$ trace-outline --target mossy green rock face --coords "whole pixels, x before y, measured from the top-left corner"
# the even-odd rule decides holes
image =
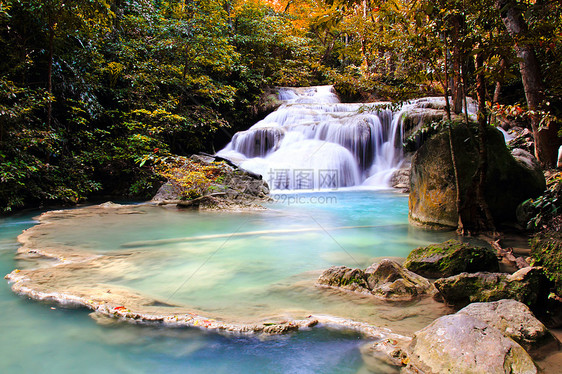
[[[537,308],[547,300],[550,283],[544,274],[543,269],[538,267],[527,267],[512,274],[502,273],[490,273],[486,272],[472,273],[463,273],[453,276],[436,280],[434,284],[444,301],[455,306],[462,307],[474,302],[484,302],[495,301],[503,299],[511,299],[519,301],[529,306],[532,310]]]
[[[425,277],[434,278],[447,277],[464,272],[474,272],[485,271],[494,272],[499,270],[498,260],[494,252],[488,248],[472,246],[468,244],[455,240],[450,240],[443,243],[430,245],[426,247],[420,247],[415,249],[410,252],[404,265],[409,270]]]
[[[542,266],[550,280],[554,282],[555,286],[555,292],[560,296],[562,296],[562,233],[556,232],[550,232],[546,233],[542,233],[535,236],[531,239],[531,255],[535,261],[536,264]]]
[[[458,218],[456,207],[456,188],[449,144],[448,132],[441,132],[423,144],[413,157],[410,177],[409,218],[412,223],[431,228],[457,228]],[[497,129],[489,128],[487,131],[488,171],[486,176],[485,197],[496,224],[504,222],[514,222],[516,218],[516,207],[526,199],[538,196],[543,192],[546,186],[544,177],[538,165],[521,157],[514,158],[506,147],[503,136]],[[476,135],[470,127],[462,124],[453,126],[453,145],[455,152],[457,169],[459,173],[460,190],[464,195],[462,200],[464,201],[478,163],[478,148]]]

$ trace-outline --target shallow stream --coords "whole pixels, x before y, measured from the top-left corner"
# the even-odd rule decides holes
[[[380,257],[404,257],[417,246],[448,239],[451,234],[427,232],[410,227],[407,223],[407,197],[392,191],[354,191],[322,192],[296,195],[275,195],[277,201],[269,205],[267,210],[250,212],[203,212],[138,205],[130,207],[134,214],[83,214],[81,210],[74,210],[70,219],[54,219],[50,228],[40,231],[42,246],[53,248],[68,248],[99,256],[95,266],[66,274],[56,285],[77,287],[84,283],[91,287],[131,289],[159,301],[155,308],[165,312],[169,305],[195,311],[220,320],[248,323],[276,318],[296,319],[319,314],[345,318],[389,328],[398,333],[411,334],[447,311],[442,305],[426,299],[416,303],[387,303],[368,296],[338,292],[314,286],[314,282],[322,270],[332,265],[342,265],[365,268]],[[70,372],[79,367],[85,371],[136,372],[186,372],[354,373],[364,365],[358,347],[366,341],[356,333],[321,326],[287,335],[264,338],[256,336],[224,336],[195,328],[176,329],[131,325],[102,318],[91,319],[85,309],[66,309],[59,306],[31,301],[13,294],[5,282],[0,288],[0,305],[2,312],[0,346],[3,358],[0,362],[0,371],[35,371]],[[16,236],[34,223],[29,215],[1,219],[0,269],[5,275],[15,268],[24,269],[52,266],[54,260],[14,258],[17,247]]]

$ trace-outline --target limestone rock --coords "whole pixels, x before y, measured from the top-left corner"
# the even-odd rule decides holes
[[[529,374],[538,372],[533,361],[526,351],[518,344],[503,335],[499,330],[476,318],[465,314],[455,314],[439,318],[425,328],[416,333],[412,342],[408,348],[409,363],[406,372],[439,373],[480,373],[495,374],[514,373]]]
[[[375,263],[365,270],[365,274],[368,286],[372,294],[383,298],[393,300],[411,300],[423,294],[430,292],[433,288],[430,282],[425,278],[406,269],[396,261],[384,259],[378,263]]]
[[[460,310],[457,314],[465,314],[476,318],[499,330],[506,336],[514,340],[530,353],[537,352],[540,348],[542,353],[559,348],[559,342],[550,332],[533,314],[527,306],[520,302],[510,299],[504,299],[499,301],[484,303],[473,303]]]
[[[405,351],[406,347],[410,344],[412,339],[407,337],[402,337],[394,336],[389,338],[380,340],[373,343],[367,344],[361,347],[360,350],[364,361],[371,373],[384,374],[393,374],[398,373],[399,367],[403,366],[408,359]]]
[[[317,284],[326,286],[335,287],[358,292],[370,293],[375,296],[387,300],[411,300],[425,294],[430,294],[435,292],[433,287],[428,280],[416,274],[409,271],[395,261],[384,259],[380,262],[372,265],[364,271],[360,269],[353,269],[343,266],[333,266],[322,273],[317,282]]]
[[[216,160],[226,162],[221,168],[221,177],[217,181],[208,187],[208,194],[192,200],[197,200],[197,204],[192,204],[195,206],[201,206],[205,208],[229,209],[231,207],[252,207],[269,200],[269,187],[266,181],[259,175],[241,169],[228,160],[216,156],[198,155],[192,155],[189,160],[204,166],[209,165]],[[186,191],[184,187],[175,182],[167,181],[159,190],[152,200],[154,203],[164,204],[168,202],[174,203],[182,200]],[[186,203],[191,202],[186,199]]]
[[[422,145],[413,157],[410,177],[409,218],[412,223],[433,228],[449,228],[457,226],[458,216],[456,208],[456,188],[447,132],[440,132]],[[524,155],[518,154],[519,161],[512,156],[506,147],[503,136],[497,129],[489,128],[487,131],[488,171],[486,176],[485,197],[496,224],[504,222],[514,222],[516,218],[516,208],[520,203],[529,198],[538,196],[544,191],[546,184],[543,174],[527,161],[522,161]],[[460,189],[465,194],[469,189],[478,161],[476,133],[466,125],[460,124],[453,127],[453,141],[460,184]]]
[[[343,266],[333,266],[323,272],[317,281],[318,284],[323,285],[342,288],[349,290],[356,291],[368,290],[365,274],[362,269],[353,269]]]
[[[493,271],[499,270],[497,257],[493,251],[487,248],[474,246],[455,240],[450,240],[443,243],[430,245],[426,247],[420,247],[415,249],[410,252],[404,265],[408,270],[428,278],[432,278],[447,277],[464,272]]]
[[[405,138],[407,138],[426,125],[432,122],[440,121],[446,117],[446,113],[443,109],[438,106],[434,108],[429,106],[422,108],[420,107],[416,107],[406,111],[403,113],[401,118],[402,124],[404,130]]]
[[[546,301],[548,295],[549,285],[548,280],[544,274],[543,269],[538,267],[527,267],[518,271],[514,274],[481,272],[477,273],[463,273],[453,276],[436,280],[434,284],[443,300],[451,304],[458,306],[464,306],[473,302],[482,302],[495,301],[503,299],[513,299],[521,302],[527,305],[532,309],[536,308]]]
[[[407,167],[403,167],[395,171],[392,175],[390,181],[390,185],[394,188],[400,189],[403,192],[409,192],[409,184],[410,166],[408,165]]]

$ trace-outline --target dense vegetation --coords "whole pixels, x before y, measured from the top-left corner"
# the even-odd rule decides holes
[[[558,2],[545,0],[408,1],[284,0],[167,0],[0,0],[0,147],[0,209],[3,213],[20,207],[51,203],[74,203],[100,195],[142,198],[150,196],[159,180],[148,161],[171,155],[185,155],[222,146],[232,132],[250,125],[260,114],[260,98],[266,87],[333,83],[344,98],[365,100],[375,98],[396,99],[447,92],[453,95],[450,111],[460,113],[465,94],[480,98],[483,118],[488,119],[487,107],[501,113],[519,107],[514,115],[531,126],[536,137],[560,113],[562,81],[561,7]],[[549,79],[538,83],[538,90],[525,84],[528,73],[521,62],[531,55],[536,59],[535,72]],[[552,151],[559,143],[550,131],[543,147],[551,153],[539,154],[544,165],[552,165]],[[509,20],[519,20],[525,27],[518,32],[509,29]]]

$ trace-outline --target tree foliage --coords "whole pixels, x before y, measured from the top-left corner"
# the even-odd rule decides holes
[[[267,86],[288,85],[334,84],[343,99],[366,99],[379,98],[399,100],[427,94],[452,95],[451,112],[463,111],[462,97],[476,96],[477,76],[483,77],[485,100],[492,104],[518,105],[526,111],[527,120],[539,113],[554,123],[561,115],[562,44],[561,7],[557,1],[512,0],[529,28],[522,38],[508,34],[495,1],[363,0],[114,0],[46,0],[0,0],[0,161],[0,209],[5,212],[17,207],[49,203],[73,203],[97,195],[147,197],[159,181],[148,165],[136,162],[151,155],[185,155],[222,146],[231,133],[254,122],[261,94]],[[540,107],[525,107],[516,45],[533,46],[545,84]],[[475,66],[476,55],[483,59],[482,67]]]
[[[0,209],[7,212],[16,207],[49,203],[75,203],[97,194],[148,197],[160,178],[146,165],[140,166],[136,161],[147,155],[169,153],[184,155],[200,151],[212,151],[214,142],[230,127],[249,122],[256,102],[264,87],[279,84],[303,85],[311,83],[312,70],[307,67],[308,46],[305,39],[293,30],[291,17],[261,2],[120,0],[114,1],[9,0],[0,2],[0,49],[4,57],[0,62]]]

